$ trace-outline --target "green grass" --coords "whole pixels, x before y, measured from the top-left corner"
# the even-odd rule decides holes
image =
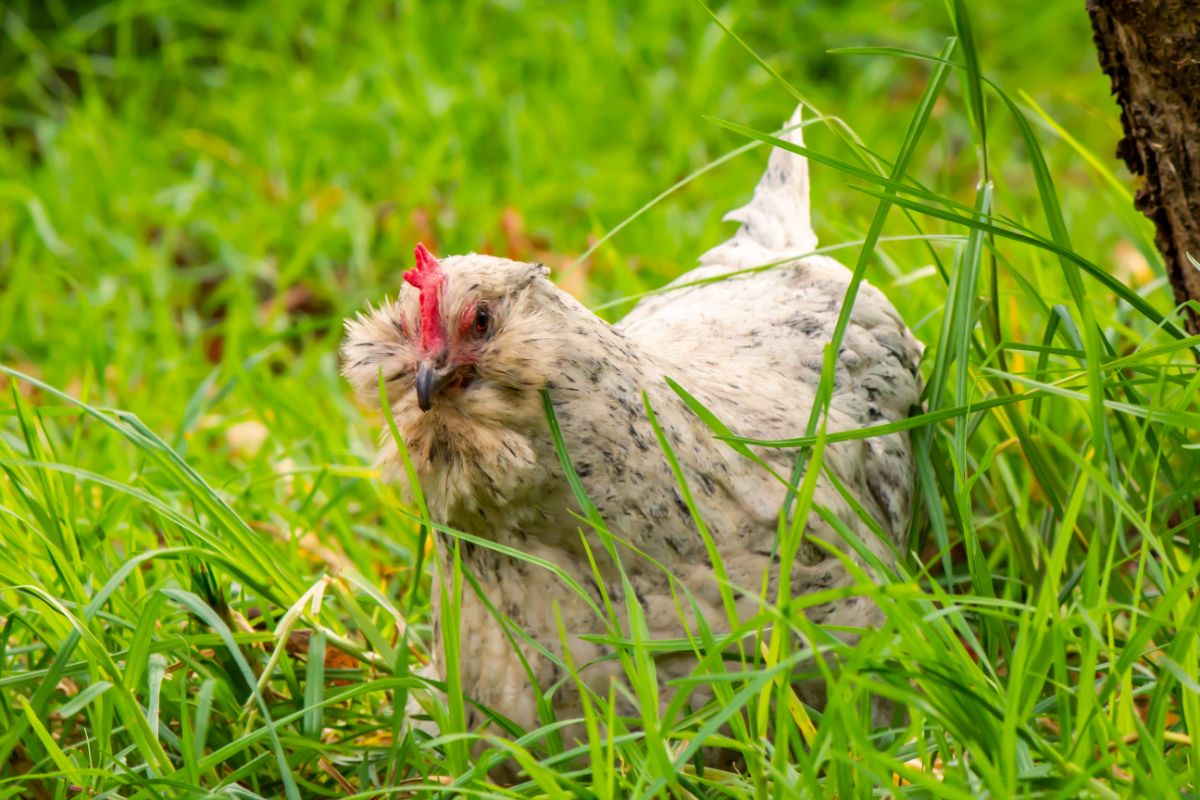
[[[0,797],[411,797],[437,789],[470,797],[1017,797],[1164,797],[1200,793],[1200,529],[1200,379],[1146,222],[1132,208],[1133,183],[1112,157],[1120,121],[1095,62],[1082,4],[1023,1],[984,4],[883,2],[739,3],[707,9],[697,3],[195,3],[18,1],[0,9],[0,339],[0,544]],[[442,723],[439,739],[406,728],[402,715],[429,645],[425,517],[370,468],[380,413],[353,405],[336,369],[341,318],[396,288],[417,239],[441,254],[477,248],[550,263],[565,286],[612,319],[730,232],[719,215],[745,200],[764,163],[764,147],[708,167],[777,128],[799,93],[831,121],[809,125],[817,229],[824,247],[889,294],[925,344],[926,410],[886,429],[823,436],[818,413],[788,441],[812,468],[832,440],[911,429],[922,482],[911,551],[891,575],[844,590],[873,596],[888,621],[850,649],[806,621],[802,610],[829,597],[792,597],[726,635],[701,628],[690,641],[648,642],[635,602],[610,637],[638,698],[654,698],[653,652],[674,647],[710,654],[694,680],[714,686],[716,705],[618,720],[610,697],[589,697],[586,742],[564,741],[553,725],[491,741],[493,752],[472,760],[459,691],[428,711]],[[824,712],[800,705],[786,680],[812,647],[839,658]],[[695,769],[690,757],[706,736],[745,751],[742,774]],[[866,702],[872,693],[896,699],[909,713],[892,728],[872,729]],[[530,779],[507,789],[487,782],[487,765],[515,757]],[[591,245],[669,187],[701,170],[570,269]],[[727,675],[717,653],[738,641],[753,670]],[[596,517],[585,518],[591,546],[622,550]],[[825,513],[800,486],[795,517]],[[719,437],[724,424],[697,408]]]

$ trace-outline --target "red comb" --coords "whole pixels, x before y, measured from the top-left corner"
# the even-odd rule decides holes
[[[441,270],[439,262],[422,244],[418,243],[414,252],[417,268],[405,272],[403,276],[405,281],[420,290],[421,326],[421,338],[422,350],[427,353],[435,351],[445,343],[445,331],[439,311],[441,289],[445,281],[445,273]]]

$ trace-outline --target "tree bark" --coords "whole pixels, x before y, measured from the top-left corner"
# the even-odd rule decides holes
[[[1189,261],[1188,254],[1200,261],[1200,2],[1196,0],[1086,0],[1102,70],[1111,78],[1112,90],[1121,106],[1124,135],[1116,151],[1133,174],[1143,176],[1134,205],[1154,222],[1157,230],[1156,243],[1163,256],[1177,302],[1200,301],[1200,270]],[[1200,315],[1190,310],[1186,325],[1192,334],[1200,334]]]

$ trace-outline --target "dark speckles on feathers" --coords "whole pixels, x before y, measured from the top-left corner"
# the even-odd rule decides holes
[[[631,443],[643,452],[647,452],[649,449],[649,445],[645,439],[632,423],[628,427],[628,431]]]
[[[441,437],[436,437],[430,442],[428,456],[429,461],[438,466],[445,466],[451,457],[451,447],[449,443]]]
[[[675,504],[677,510],[683,517],[689,517],[691,512],[680,491],[677,487],[672,487],[672,498]]]
[[[785,321],[784,325],[789,328],[797,331],[807,337],[813,337],[824,332],[825,326],[823,320],[810,313],[801,313]]]
[[[759,548],[752,551],[757,555],[774,563],[778,564],[780,560],[780,556],[777,548]]]

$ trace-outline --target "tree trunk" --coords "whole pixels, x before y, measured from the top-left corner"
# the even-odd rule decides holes
[[[1101,66],[1111,80],[1112,90],[1121,106],[1124,135],[1117,152],[1133,174],[1144,176],[1134,205],[1153,221],[1157,229],[1156,243],[1163,256],[1178,304],[1190,300],[1200,302],[1200,270],[1190,262],[1188,255],[1200,261],[1200,2],[1196,0],[1086,0]],[[1193,334],[1200,333],[1200,316],[1193,310],[1187,316],[1187,327]]]

